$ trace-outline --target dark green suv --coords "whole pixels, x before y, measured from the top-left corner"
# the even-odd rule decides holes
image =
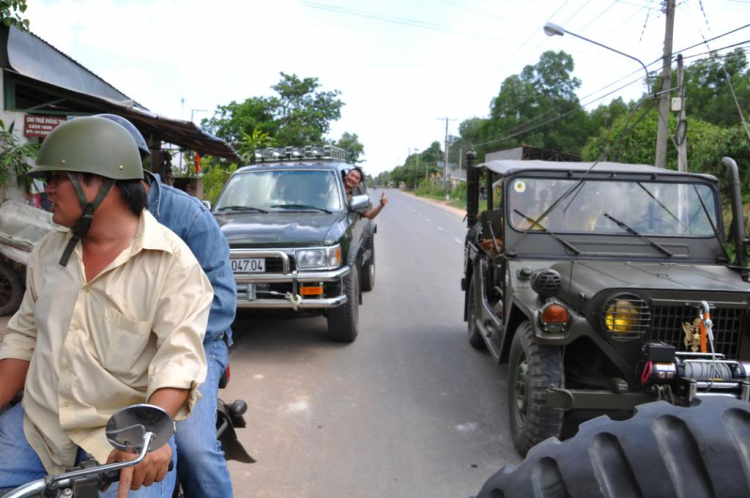
[[[488,349],[495,361],[508,364],[508,414],[514,443],[522,454],[547,437],[560,437],[565,422],[601,414],[626,417],[641,403],[663,399],[679,405],[689,405],[707,396],[730,396],[747,401],[750,397],[750,288],[737,165],[730,158],[723,159],[729,173],[736,261],[731,257],[722,216],[719,182],[714,176],[679,172],[635,164],[499,160],[474,165],[474,155],[469,154],[467,187],[468,233],[465,245],[463,289],[469,340],[475,348]],[[479,186],[488,193],[486,210],[479,211]]]
[[[353,166],[344,160],[344,150],[327,146],[319,147],[268,149],[256,151],[257,164],[238,169],[230,178],[216,201],[213,211],[230,245],[230,259],[237,286],[239,308],[262,310],[286,310],[297,315],[326,314],[330,338],[338,341],[352,342],[358,334],[358,307],[361,302],[361,291],[370,291],[375,285],[374,222],[360,215],[372,206],[363,185],[349,197],[344,190],[343,177]]]

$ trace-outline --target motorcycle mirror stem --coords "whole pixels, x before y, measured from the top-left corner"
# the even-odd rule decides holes
[[[118,470],[136,465],[141,462],[149,451],[149,445],[155,434],[146,431],[143,438],[141,451],[136,459],[129,461],[109,464],[96,467],[89,469],[84,469],[70,472],[37,480],[20,487],[5,496],[4,498],[30,498],[39,495],[50,489],[70,486],[72,480],[83,477],[104,472]]]

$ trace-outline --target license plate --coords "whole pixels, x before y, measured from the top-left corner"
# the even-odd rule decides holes
[[[234,258],[230,260],[231,268],[234,273],[258,273],[265,272],[265,258]]]

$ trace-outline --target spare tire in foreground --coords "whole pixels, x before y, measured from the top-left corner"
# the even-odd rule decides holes
[[[750,404],[730,397],[703,398],[699,405],[687,408],[675,406],[663,401],[640,405],[631,419],[615,422],[605,415],[583,423],[575,436],[563,443],[552,437],[532,448],[525,459],[518,467],[506,466],[491,477],[476,498],[607,497],[750,497]]]

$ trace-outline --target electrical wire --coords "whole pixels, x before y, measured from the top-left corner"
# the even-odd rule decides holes
[[[731,78],[726,68],[726,64],[720,64],[724,74],[731,93],[733,97],[741,122],[749,140],[750,140],[750,129],[741,107],[732,83]],[[700,5],[709,33],[711,30],[710,25],[705,11],[703,8],[702,0],[699,0]],[[707,48],[710,50],[710,46],[703,33],[700,27],[696,26]],[[688,6],[685,7],[690,10]]]
[[[418,28],[484,39],[496,40],[511,44],[517,44],[515,41],[506,39],[491,35],[479,34],[469,31],[456,30],[444,26],[411,19],[402,18],[369,13],[353,9],[303,0],[301,3],[308,7],[332,12],[381,21]]]
[[[544,113],[531,119],[520,126],[513,127],[508,132],[506,136],[486,142],[474,145],[478,146],[485,145],[515,137],[556,121],[572,113],[578,109],[573,109],[548,121],[527,130],[519,131],[535,121],[551,115],[553,111],[566,104],[565,102],[552,107]],[[714,37],[706,42],[718,39],[729,35],[746,28],[750,27],[749,23]],[[592,93],[589,96],[597,93],[627,78],[631,75],[640,72],[639,69]],[[673,53],[673,59],[679,54],[697,47],[704,43],[699,43],[674,52]],[[585,106],[589,105],[611,94],[640,80],[639,79],[601,97],[585,104]],[[661,57],[646,65],[647,68],[661,62]],[[678,147],[673,135],[669,135],[674,146]],[[524,103],[533,98],[533,95],[522,102]],[[664,121],[663,117],[659,112],[659,120]],[[510,110],[516,109],[521,106],[519,105]],[[728,48],[735,45],[731,45],[723,48]],[[741,45],[748,42],[740,42]],[[690,56],[685,58],[694,57]]]

